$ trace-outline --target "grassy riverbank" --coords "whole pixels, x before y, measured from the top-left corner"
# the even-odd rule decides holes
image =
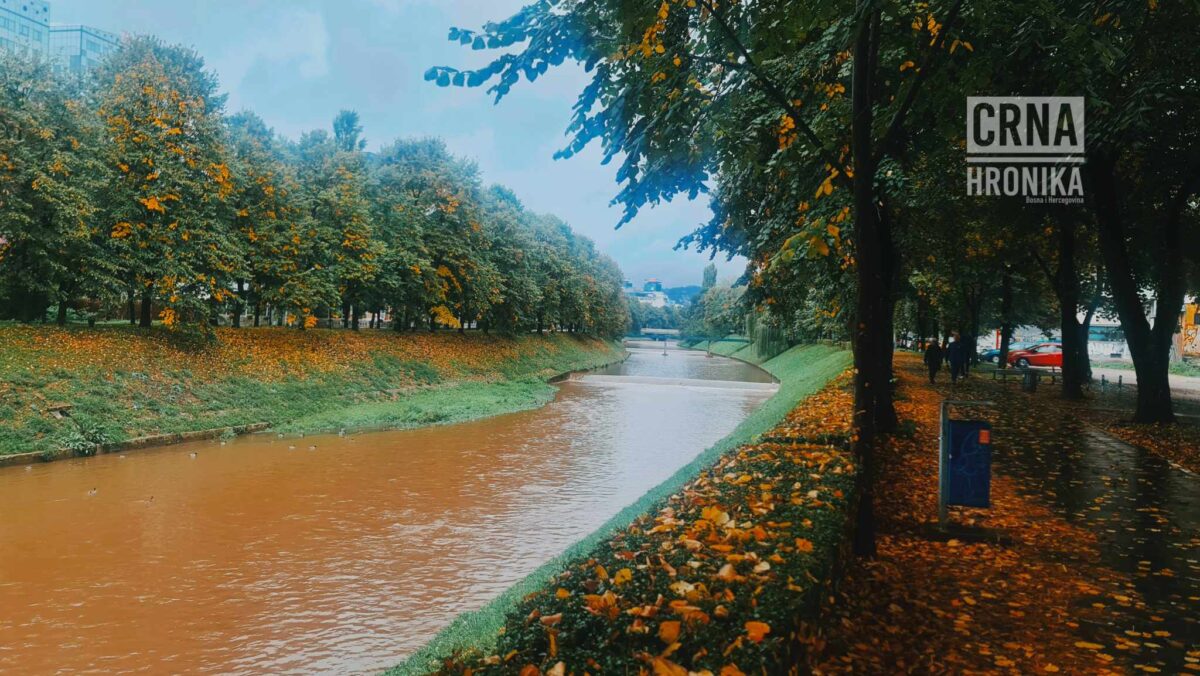
[[[567,672],[634,673],[641,667],[660,672],[650,659],[681,640],[688,643],[672,660],[682,661],[704,648],[712,658],[693,660],[692,668],[722,659],[721,652],[744,632],[747,621],[775,626],[766,646],[747,638],[736,658],[746,666],[775,664],[786,649],[788,622],[800,608],[813,608],[841,545],[854,474],[845,453],[824,442],[848,432],[850,407],[838,387],[830,389],[829,402],[813,396],[847,368],[851,356],[834,346],[799,346],[761,364],[781,382],[779,391],[729,435],[576,545],[514,586],[478,612],[464,614],[391,673],[420,674],[441,669],[452,672],[473,670],[515,672],[531,665],[545,672],[564,660]],[[687,537],[704,552],[677,543],[690,526],[704,521],[712,534]],[[760,534],[770,542],[773,558],[748,551]],[[733,587],[749,580],[764,590],[761,607],[753,587]],[[721,601],[713,594],[719,586],[728,588],[733,600]],[[756,510],[772,502],[768,519]],[[753,518],[761,530],[744,527]],[[759,564],[777,567],[768,575]],[[763,488],[769,478],[779,486]],[[811,437],[821,444],[802,443]],[[722,567],[727,558],[735,568]]]
[[[142,436],[184,432],[265,422],[286,432],[416,426],[465,420],[539,406],[554,395],[546,380],[567,371],[590,368],[620,359],[624,350],[615,342],[563,335],[505,337],[455,333],[401,334],[379,331],[261,329],[219,329],[215,342],[185,343],[166,331],[143,332],[127,327],[84,328],[0,327],[0,456],[116,442]],[[53,413],[67,406],[63,418]]]

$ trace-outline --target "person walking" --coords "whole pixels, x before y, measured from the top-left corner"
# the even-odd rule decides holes
[[[951,338],[949,344],[946,349],[946,357],[950,367],[951,383],[955,384],[960,376],[965,378],[966,372],[966,362],[967,356],[966,351],[958,334],[956,332]]]
[[[938,372],[944,359],[944,354],[937,339],[929,342],[924,353],[924,362],[928,369],[930,384],[934,384]]]

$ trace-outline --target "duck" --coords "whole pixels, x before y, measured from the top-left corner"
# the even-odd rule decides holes
[[[198,457],[198,453],[194,451],[189,454],[189,455],[190,458],[194,459]]]
[[[91,496],[95,496],[97,493],[97,488],[94,487],[88,491],[88,495]]]

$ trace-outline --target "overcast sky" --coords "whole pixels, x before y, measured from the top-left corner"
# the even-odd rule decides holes
[[[614,164],[600,166],[598,146],[568,160],[554,160],[551,155],[565,144],[565,129],[576,97],[586,80],[582,69],[566,64],[534,83],[523,82],[497,107],[482,89],[439,88],[423,80],[423,72],[432,65],[471,66],[487,55],[446,40],[449,26],[477,27],[487,20],[507,17],[523,3],[515,0],[51,0],[51,22],[84,24],[119,33],[154,34],[165,40],[194,47],[219,76],[231,112],[250,108],[281,133],[296,139],[305,129],[328,128],[338,109],[347,108],[360,112],[369,148],[376,149],[398,137],[434,135],[444,138],[453,152],[478,160],[485,181],[509,185],[530,209],[557,214],[599,244],[635,283],[655,275],[669,286],[699,283],[707,255],[671,250],[677,240],[709,216],[706,199],[678,202],[645,211],[632,223],[614,232],[620,209],[607,205],[617,190]],[[727,263],[718,256],[722,277],[734,277],[741,273],[741,262]]]

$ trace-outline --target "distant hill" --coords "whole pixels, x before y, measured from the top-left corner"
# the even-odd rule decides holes
[[[690,304],[694,299],[700,295],[702,287],[698,285],[688,285],[679,287],[665,288],[664,293],[674,302],[685,305]]]

